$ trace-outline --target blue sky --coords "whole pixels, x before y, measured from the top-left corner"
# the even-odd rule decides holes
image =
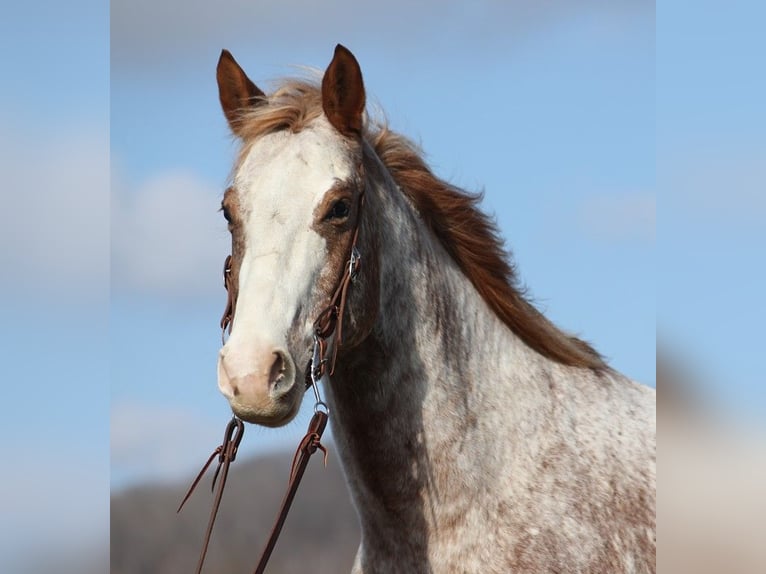
[[[763,294],[766,290],[764,235],[766,216],[766,118],[763,103],[766,99],[766,76],[760,72],[764,38],[760,23],[766,18],[766,5],[739,0],[723,6],[685,2],[658,10],[657,110],[658,178],[664,224],[658,237],[660,248],[657,269],[661,280],[657,322],[659,340],[686,362],[714,404],[731,406],[741,414],[763,418],[766,413],[766,393],[762,365],[762,327],[766,318]]]
[[[108,538],[109,454],[109,375],[107,325],[109,300],[109,51],[108,6],[99,1],[73,2],[24,2],[4,5],[0,26],[0,57],[4,88],[0,92],[0,263],[3,280],[0,284],[0,345],[3,349],[0,436],[3,455],[0,501],[0,572],[23,572],[31,557],[85,553],[102,562]]]
[[[644,383],[655,384],[655,336],[701,374],[714,401],[742,413],[764,413],[759,346],[764,315],[765,122],[766,81],[758,69],[764,8],[732,2],[723,8],[678,2],[657,10],[652,2],[476,2],[469,8],[449,1],[416,6],[394,0],[381,12],[341,0],[319,3],[281,2],[266,6],[243,0],[222,3],[145,0],[75,1],[71,3],[27,2],[6,7],[0,26],[0,51],[7,90],[0,92],[0,153],[3,207],[0,213],[2,284],[3,411],[0,436],[6,454],[0,498],[0,557],[53,537],[62,545],[105,531],[109,490],[147,479],[172,479],[191,471],[217,442],[229,410],[216,388],[217,323],[224,301],[219,270],[228,248],[223,220],[216,211],[234,152],[218,103],[214,72],[220,49],[228,47],[258,85],[296,71],[291,65],[327,66],[336,42],[349,46],[361,63],[370,100],[384,110],[393,128],[420,142],[437,173],[468,189],[485,189],[484,209],[495,214],[523,278],[540,307],[561,326],[590,340],[616,367]],[[306,414],[281,431],[248,428],[247,450],[293,444],[306,421]],[[663,206],[663,230],[655,234],[657,195]]]

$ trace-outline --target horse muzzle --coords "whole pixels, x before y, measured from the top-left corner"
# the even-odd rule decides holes
[[[245,421],[271,427],[281,426],[292,420],[299,410],[304,389],[302,384],[297,384],[295,364],[288,353],[284,350],[267,346],[257,346],[258,351],[246,351],[225,345],[219,353],[218,364],[218,387],[222,394],[227,398],[234,414]]]

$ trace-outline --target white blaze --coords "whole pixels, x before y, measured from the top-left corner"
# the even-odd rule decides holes
[[[322,118],[300,133],[280,132],[263,137],[253,145],[235,176],[234,182],[243,219],[245,247],[239,274],[239,292],[232,334],[221,353],[227,357],[228,376],[237,377],[253,374],[253,358],[270,354],[275,350],[286,352],[288,330],[300,305],[306,304],[318,275],[326,263],[326,242],[313,228],[316,210],[326,192],[339,180],[348,180],[353,170],[340,135]]]

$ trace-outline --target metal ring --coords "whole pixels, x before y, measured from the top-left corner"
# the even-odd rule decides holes
[[[329,408],[327,404],[323,401],[318,399],[315,403],[314,408],[314,412],[315,414],[319,412],[320,410],[320,406],[323,410],[324,414],[329,415]]]
[[[348,263],[349,269],[349,276],[351,281],[353,281],[357,278],[359,269],[359,264],[361,259],[361,255],[355,244],[353,245]]]

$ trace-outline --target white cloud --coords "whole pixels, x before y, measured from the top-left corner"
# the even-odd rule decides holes
[[[629,240],[651,242],[655,241],[656,227],[656,199],[654,193],[642,192],[631,192],[627,193],[603,194],[590,195],[580,204],[578,220],[583,232],[594,239],[613,241],[625,241]]]
[[[112,208],[112,285],[114,291],[176,297],[222,294],[221,271],[225,255],[229,253],[230,241],[223,218],[218,211],[222,192],[189,172],[163,172],[134,189],[126,189],[116,176],[113,181]]]
[[[654,4],[650,2],[608,2],[604,0],[588,0],[574,4],[565,0],[552,0],[544,2],[486,0],[466,6],[458,2],[415,3],[403,0],[395,0],[374,6],[348,0],[257,2],[249,0],[232,0],[224,4],[198,0],[116,0],[111,3],[111,54],[112,70],[118,72],[133,71],[145,76],[148,72],[161,70],[164,75],[171,76],[187,63],[215,58],[221,48],[247,47],[260,53],[276,49],[323,48],[321,58],[329,57],[334,42],[347,43],[351,48],[364,43],[388,54],[402,54],[416,48],[420,53],[438,41],[439,51],[426,50],[438,58],[462,54],[466,47],[481,45],[487,47],[520,40],[531,30],[556,22],[563,17],[598,10],[599,14],[615,16],[627,25],[635,25],[636,17],[642,15],[654,21]],[[441,39],[459,36],[463,41],[444,44]],[[323,60],[309,64],[320,65],[327,63]]]
[[[2,202],[0,209],[0,266],[6,279],[3,286],[6,291],[91,299],[96,295],[105,300],[108,294],[109,198],[109,159],[108,136],[105,130],[86,126],[66,131],[62,129],[36,142],[34,136],[5,125],[0,130],[0,143]]]
[[[701,142],[699,146],[702,150],[678,151],[668,154],[663,163],[661,174],[663,183],[663,205],[675,221],[689,220],[705,226],[709,232],[720,233],[720,225],[724,225],[728,233],[749,230],[762,232],[766,211],[766,149],[749,149],[742,144],[734,145],[718,142]]]
[[[203,462],[222,437],[223,424],[215,424],[206,417],[181,407],[175,408],[131,402],[122,402],[113,406],[110,416],[110,442],[112,477],[113,482],[125,483],[141,479],[175,479],[188,473]]]

